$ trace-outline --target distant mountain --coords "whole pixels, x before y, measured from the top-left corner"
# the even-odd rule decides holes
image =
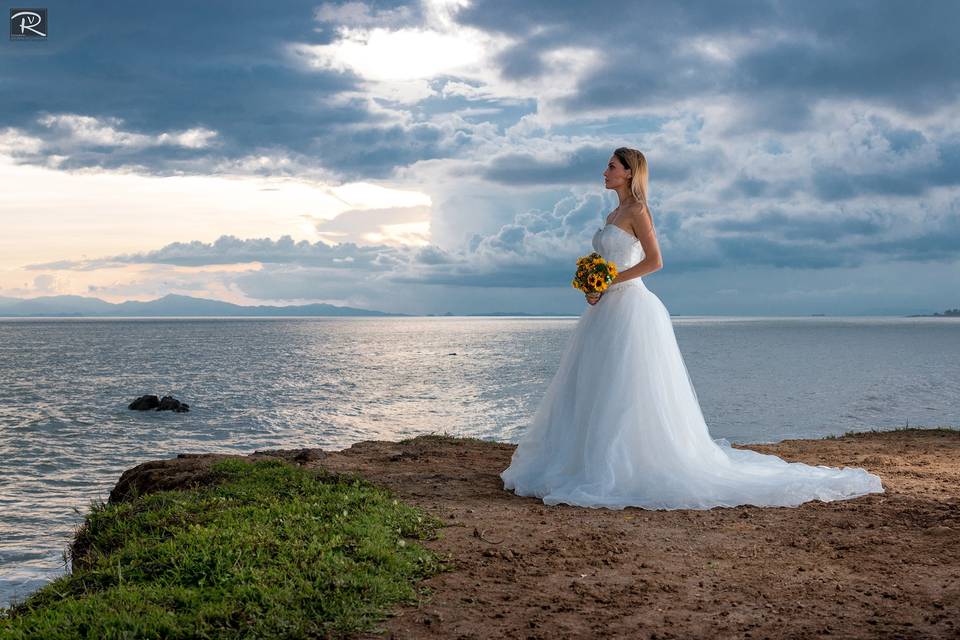
[[[372,310],[323,304],[280,306],[246,306],[220,301],[171,294],[148,302],[130,301],[114,304],[99,299],[79,296],[48,296],[29,299],[0,298],[0,316],[13,317],[129,317],[134,316],[151,317],[197,316],[403,316],[408,314],[395,314]]]
[[[79,296],[64,295],[62,296],[46,296],[29,299],[6,298],[0,302],[0,314],[11,316],[23,316],[102,315],[107,314],[117,306],[99,299]]]
[[[937,312],[930,314],[919,314],[908,316],[909,317],[956,317],[960,318],[960,307],[955,309],[946,309],[943,313]]]

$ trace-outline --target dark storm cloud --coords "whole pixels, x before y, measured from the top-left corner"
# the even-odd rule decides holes
[[[803,186],[798,181],[777,183],[763,178],[742,174],[734,178],[728,186],[724,189],[723,193],[726,197],[738,199],[743,198],[754,198],[787,197]]]
[[[520,67],[529,77],[535,69],[546,69],[529,61],[539,61],[552,50],[573,45],[600,51],[601,65],[580,81],[575,91],[559,102],[572,113],[599,107],[614,107],[639,98],[649,104],[720,91],[732,81],[730,73],[721,63],[708,61],[691,49],[681,45],[683,36],[742,33],[771,20],[774,11],[763,3],[741,3],[734,9],[723,3],[695,3],[629,2],[607,5],[579,2],[553,2],[536,0],[520,3],[503,0],[480,0],[458,14],[458,21],[503,33],[519,40],[504,55],[504,68]]]
[[[813,240],[831,242],[848,239],[848,236],[874,236],[891,228],[895,220],[894,216],[881,214],[860,216],[846,214],[841,211],[810,213],[806,215],[789,215],[779,209],[763,211],[750,218],[723,219],[711,222],[710,229],[724,233],[736,232],[746,238],[755,234],[776,234],[788,240]]]
[[[931,227],[904,237],[880,238],[863,245],[863,249],[893,260],[908,262],[952,262],[960,258],[960,211],[954,210],[941,217],[935,219]],[[956,283],[948,283],[951,294],[956,292]]]
[[[543,159],[527,153],[510,153],[493,158],[480,174],[486,179],[506,184],[538,185],[567,184],[582,182],[597,182],[612,152],[613,148],[594,146],[583,146],[568,154],[558,154],[555,158]]]
[[[663,106],[682,98],[717,95],[739,95],[747,109],[743,121],[746,129],[800,130],[808,121],[809,107],[824,98],[859,98],[922,113],[956,100],[960,89],[960,41],[954,32],[960,21],[960,4],[949,0],[917,4],[867,1],[765,2],[625,2],[604,6],[576,1],[532,0],[518,4],[509,0],[478,0],[457,16],[460,22],[511,35],[519,41],[504,54],[502,65],[508,75],[526,77],[543,73],[542,57],[551,50],[573,45],[602,51],[601,63],[562,103],[571,112],[616,105],[632,98]],[[704,54],[693,46],[694,38],[702,41],[730,39],[746,50],[731,65],[719,57]]]
[[[484,179],[503,184],[520,185],[560,185],[602,183],[602,174],[615,148],[622,145],[585,145],[568,152],[558,152],[552,157],[536,156],[530,153],[507,153],[491,158],[478,173]],[[658,150],[646,153],[651,180],[667,183],[683,182],[696,171],[711,171],[719,168],[727,161],[722,152],[710,153],[679,150],[677,154],[665,154]]]
[[[645,2],[629,1],[608,5],[567,0],[530,0],[520,3],[509,0],[475,0],[457,14],[458,22],[528,40],[541,48],[564,42],[577,45],[605,41],[612,56],[622,56],[624,46],[656,39],[668,39],[679,30],[690,32],[708,32],[712,30],[746,29],[769,22],[775,15],[775,10],[770,2],[740,2],[734,6],[713,2],[684,0],[668,3],[651,0]]]
[[[358,78],[349,72],[308,70],[293,64],[285,47],[291,43],[329,44],[342,21],[360,26],[410,27],[422,24],[424,16],[419,3],[314,3],[297,0],[276,6],[244,0],[223,4],[177,2],[154,4],[52,2],[48,11],[61,27],[43,48],[6,44],[0,83],[15,90],[4,95],[5,123],[48,142],[42,156],[21,155],[21,160],[40,162],[48,155],[64,156],[62,168],[138,166],[155,173],[198,172],[227,160],[268,149],[319,165],[347,179],[389,176],[394,168],[417,160],[459,156],[474,136],[469,129],[443,133],[431,123],[387,124],[362,101],[332,102],[328,98],[359,88]],[[573,113],[634,99],[671,108],[680,98],[730,96],[740,98],[739,121],[731,124],[732,131],[800,131],[809,125],[810,107],[825,97],[853,97],[920,111],[958,99],[960,46],[952,31],[960,19],[960,3],[928,2],[918,5],[859,2],[780,3],[630,2],[604,6],[581,2],[478,0],[455,14],[458,22],[511,36],[517,41],[494,60],[503,76],[515,80],[538,77],[550,70],[543,56],[561,47],[578,46],[600,51],[602,62],[560,104]],[[214,145],[194,149],[172,146],[95,147],[70,144],[36,121],[41,114],[73,114],[122,119],[124,130],[150,136],[200,127],[219,132]],[[606,154],[584,148],[585,155],[536,167],[516,151],[485,170],[489,179],[512,184],[584,181],[597,170],[589,161]],[[733,64],[705,55],[690,40],[735,38],[744,50]],[[536,107],[529,100],[518,106],[513,100],[476,102],[482,108],[507,110],[485,117],[503,127]],[[890,148],[899,150],[923,143],[923,133],[890,129]],[[462,97],[424,100],[421,114],[465,107]],[[857,192],[842,181],[818,187],[823,194]],[[689,171],[679,164],[656,177],[684,180]]]
[[[745,88],[756,86],[781,89],[799,97],[803,93],[814,99],[825,97],[857,97],[920,113],[956,100],[960,86],[960,74],[955,63],[960,55],[960,41],[955,36],[956,25],[960,22],[960,4],[948,0],[914,4],[891,2],[821,2],[783,3],[778,23],[801,37],[800,42],[780,42],[750,53],[738,62],[745,69],[740,79]]]
[[[714,240],[723,257],[722,262],[711,266],[732,265],[752,265],[795,268],[817,269],[847,266],[856,266],[862,263],[862,255],[837,251],[818,243],[809,243],[787,242],[764,237],[756,237],[735,236],[733,237],[719,237]]]
[[[842,200],[866,194],[873,194],[903,196],[920,196],[931,187],[944,186],[954,186],[960,184],[960,141],[949,141],[936,145],[936,163],[921,165],[896,166],[884,171],[853,173],[840,166],[822,166],[815,169],[812,176],[812,182],[817,196],[824,200]]]
[[[381,178],[389,176],[395,167],[408,165],[420,160],[448,157],[470,142],[471,133],[465,128],[450,131],[431,123],[414,123],[410,125],[372,126],[334,129],[319,136],[315,141],[316,153],[325,159],[344,179]]]
[[[324,44],[331,36],[313,20],[316,3],[296,0],[273,6],[248,0],[227,3],[102,3],[50,2],[47,6],[53,28],[49,41],[33,47],[14,42],[4,44],[4,63],[0,68],[0,84],[8,88],[4,95],[4,125],[13,126],[47,142],[45,154],[70,155],[63,167],[141,165],[146,172],[170,173],[186,160],[210,156],[211,160],[239,157],[265,149],[280,149],[289,154],[309,154],[330,170],[350,155],[348,149],[329,149],[317,144],[342,126],[379,123],[383,116],[370,114],[363,101],[332,104],[328,99],[344,91],[355,89],[357,78],[348,73],[299,69],[284,50],[292,42]],[[219,132],[216,149],[187,149],[172,147],[95,147],[71,144],[37,121],[45,114],[69,114],[122,120],[124,130],[150,136],[199,127]],[[416,141],[423,135],[415,130],[407,137]]]
[[[886,131],[883,134],[889,145],[891,150],[897,153],[914,149],[927,142],[927,138],[919,131],[911,129],[894,128]]]

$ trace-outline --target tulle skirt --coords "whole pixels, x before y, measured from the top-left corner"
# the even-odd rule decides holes
[[[676,340],[668,310],[639,277],[612,285],[597,304],[586,308],[564,350],[558,368],[513,455],[510,466],[500,474],[505,488],[519,495],[541,498],[544,503],[620,509],[630,506],[652,509],[708,509],[719,505],[796,506],[816,498],[825,502],[884,492],[880,478],[862,468],[837,468],[786,461],[776,456],[731,447],[727,439],[712,439]]]

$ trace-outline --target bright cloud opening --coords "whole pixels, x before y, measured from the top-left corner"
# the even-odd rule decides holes
[[[307,55],[311,66],[340,71],[351,70],[368,80],[381,81],[409,80],[430,78],[477,62],[482,58],[483,50],[480,43],[468,37],[418,29],[405,29],[394,31],[382,28],[368,30],[342,29],[340,40],[328,45],[300,45],[299,52]]]

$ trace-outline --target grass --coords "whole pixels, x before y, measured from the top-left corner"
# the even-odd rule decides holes
[[[850,436],[855,436],[865,434],[904,431],[940,431],[954,433],[960,430],[953,427],[913,427],[906,426],[890,429],[871,429],[868,431],[847,431],[841,435],[828,435],[822,439],[838,439]]]
[[[138,496],[117,505],[94,501],[68,550],[73,570],[0,613],[0,639],[44,638],[334,638],[373,628],[393,605],[417,600],[428,592],[417,588],[417,581],[451,567],[415,541],[434,538],[444,523],[392,498],[389,492],[353,476],[324,475],[277,460],[224,460],[212,466],[216,484],[186,491],[165,491]]]
[[[458,435],[447,432],[429,432],[429,433],[399,440],[398,443],[407,444],[416,440],[427,441],[432,440],[442,442],[448,442],[452,443],[463,442],[476,442],[489,444],[496,441],[469,436]]]

